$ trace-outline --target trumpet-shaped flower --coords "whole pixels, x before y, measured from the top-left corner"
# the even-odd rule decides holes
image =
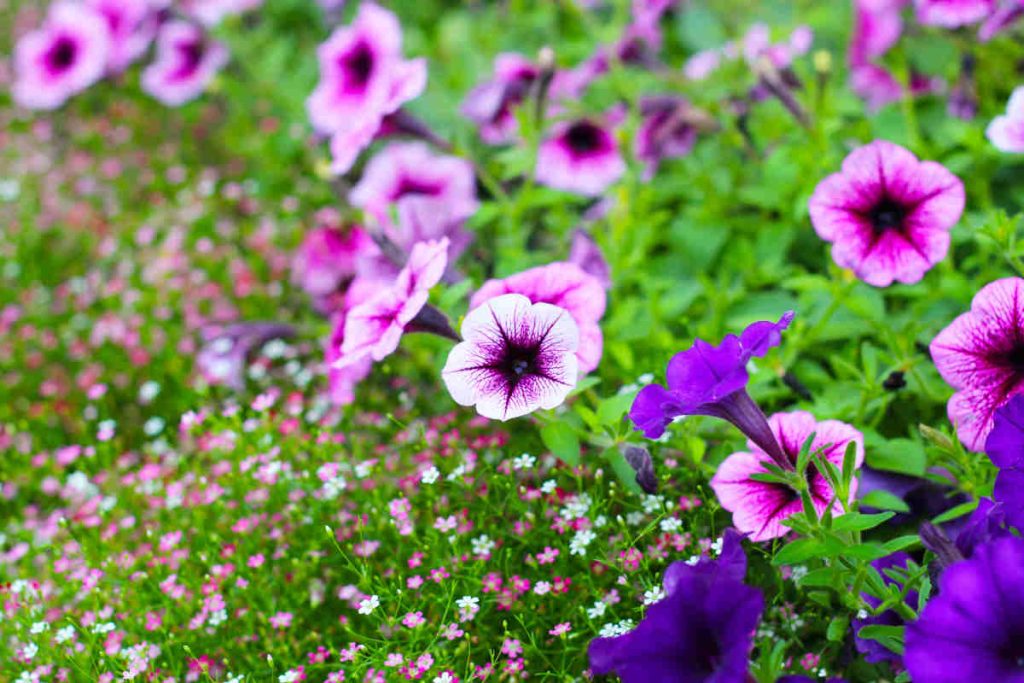
[[[613,132],[606,124],[593,119],[581,119],[557,124],[549,137],[542,142],[538,153],[536,173],[537,182],[553,188],[588,196],[598,196],[625,173],[626,166],[618,149]]]
[[[179,106],[199,96],[229,59],[227,48],[221,43],[212,39],[199,27],[185,21],[173,20],[162,25],[156,39],[156,59],[142,73],[141,81],[143,89],[158,100],[169,106]]]

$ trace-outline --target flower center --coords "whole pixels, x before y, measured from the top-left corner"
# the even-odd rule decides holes
[[[1024,373],[1024,344],[1017,344],[1004,353],[1000,359],[1005,366],[1019,373]]]
[[[400,179],[398,185],[392,194],[391,201],[396,201],[401,198],[407,196],[436,196],[441,194],[443,188],[438,184],[434,184],[403,175]]]
[[[190,41],[179,44],[179,53],[181,57],[181,66],[179,70],[179,74],[184,76],[192,73],[198,68],[202,61],[205,49],[204,44],[200,41]]]
[[[350,80],[351,85],[358,87],[362,87],[366,85],[373,71],[374,63],[374,56],[368,45],[364,42],[360,42],[343,60],[343,67]]]
[[[48,55],[48,62],[54,70],[62,71],[68,68],[74,63],[77,51],[75,42],[66,37],[60,37],[51,49]]]
[[[593,152],[600,149],[602,140],[601,130],[595,125],[589,122],[580,122],[571,126],[566,133],[565,139],[571,150],[578,154],[584,154]]]
[[[905,208],[887,197],[869,211],[869,218],[876,233],[880,234],[893,229],[899,229],[902,225],[905,215]]]
[[[514,385],[528,375],[537,374],[536,361],[539,350],[535,347],[528,347],[509,345],[505,351],[504,355],[497,365],[497,369],[503,374],[510,383]]]

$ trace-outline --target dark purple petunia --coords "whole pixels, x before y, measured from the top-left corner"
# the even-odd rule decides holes
[[[763,356],[781,341],[781,332],[789,326],[794,314],[790,310],[776,322],[761,321],[750,325],[739,335],[728,334],[717,347],[697,338],[692,347],[675,355],[668,364],[666,375],[668,387],[649,385],[638,394],[630,410],[630,418],[638,429],[651,439],[659,438],[674,418],[686,415],[705,415],[723,419],[733,424],[782,467],[792,470],[792,465],[782,452],[763,413],[746,392],[748,377],[746,366],[750,358]]]
[[[894,610],[888,609],[879,614],[855,619],[852,627],[854,632],[856,649],[863,654],[868,662],[877,663],[886,661],[899,662],[900,657],[877,641],[860,637],[859,632],[861,628],[872,625],[893,626],[903,626],[903,620]],[[875,560],[871,564],[882,576],[886,585],[898,585],[897,581],[887,574],[885,570],[906,570],[910,558],[905,552],[898,552]],[[882,599],[866,594],[862,594],[863,599],[875,610],[882,603]],[[918,600],[917,591],[909,591],[905,599],[908,604],[916,605]]]
[[[658,96],[646,98],[640,102],[640,108],[643,119],[634,141],[634,154],[645,166],[644,177],[648,179],[653,176],[662,159],[681,157],[690,153],[696,141],[697,131],[690,116],[691,106],[686,99],[676,96]]]
[[[930,600],[917,621],[907,626],[904,662],[914,683],[962,683],[966,681],[984,681],[1004,683],[1024,683],[1024,539],[1009,535],[976,548],[973,558],[956,563],[947,569],[939,579],[938,594]]]
[[[460,110],[463,115],[479,125],[481,138],[487,143],[496,145],[510,142],[516,137],[518,126],[514,111],[526,98],[530,90],[541,74],[541,69],[522,55],[515,53],[502,53],[495,58],[493,78],[475,87],[466,97]]]
[[[721,555],[717,561],[703,560],[694,566],[678,561],[669,566],[664,575],[665,598],[649,608],[642,622],[631,632],[613,638],[597,638],[591,642],[588,653],[592,672],[597,675],[616,673],[624,683],[695,683],[700,682],[739,683],[747,680],[748,658],[755,630],[764,608],[764,598],[759,589],[745,585],[746,561],[738,533],[730,529],[725,535]]]
[[[1024,529],[1024,394],[1019,394],[1012,398],[1003,406],[995,411],[994,425],[986,440],[985,449],[988,456],[999,469],[993,494],[994,500],[1002,504],[1003,511],[1009,524],[1020,529]]]

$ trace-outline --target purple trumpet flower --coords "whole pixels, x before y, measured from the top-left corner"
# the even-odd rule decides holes
[[[668,364],[666,375],[668,387],[649,385],[638,394],[630,410],[630,419],[647,438],[655,439],[663,434],[666,426],[676,417],[687,415],[707,415],[728,421],[739,429],[782,468],[792,470],[794,466],[779,445],[764,414],[745,390],[749,378],[746,367],[750,358],[763,356],[781,341],[781,332],[789,326],[795,313],[788,311],[777,322],[763,321],[752,323],[739,336],[728,334],[717,347],[697,338],[692,347],[675,355]]]
[[[1024,394],[1018,394],[1009,400],[1006,404],[995,411],[994,425],[986,440],[985,446],[987,455],[999,469],[992,498],[1001,504],[1006,518],[1010,525],[1024,530]]]

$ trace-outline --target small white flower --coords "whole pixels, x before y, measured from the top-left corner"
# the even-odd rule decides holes
[[[869,614],[866,609],[861,609],[856,613],[857,618],[862,620],[868,618]]]
[[[642,524],[644,520],[644,516],[641,512],[637,511],[632,511],[626,514],[625,521],[631,526],[638,526]]]
[[[553,479],[549,479],[542,483],[540,489],[543,493],[548,494],[552,493],[556,490],[557,482]]]
[[[791,572],[791,578],[795,581],[799,581],[807,575],[809,570],[806,566],[793,566]]]
[[[425,471],[421,474],[421,482],[428,484],[432,484],[436,482],[440,476],[439,470],[435,467],[431,466],[430,468]]]
[[[75,635],[75,631],[74,627],[69,625],[60,629],[55,633],[54,640],[58,643],[63,643],[71,639]]]
[[[449,481],[454,481],[460,478],[465,474],[466,470],[465,465],[459,465],[451,471],[446,478]]]
[[[682,526],[682,521],[674,517],[667,517],[669,518],[662,519],[659,526],[662,531],[666,533],[673,533],[679,530]]]
[[[665,497],[658,495],[647,495],[643,501],[643,509],[648,514],[655,514],[662,511],[665,507]]]
[[[29,643],[22,648],[22,654],[23,658],[27,661],[32,660],[35,656],[38,653],[39,649],[37,645],[33,643]]]
[[[570,521],[584,517],[592,504],[592,500],[588,494],[580,494],[568,500],[560,512],[561,516]]]
[[[575,555],[585,555],[585,550],[588,545],[595,540],[596,534],[592,531],[588,529],[583,529],[576,532],[570,544],[570,554]]]
[[[659,586],[658,586],[645,592],[643,598],[643,603],[646,605],[651,605],[658,602],[666,597],[664,590]]]
[[[144,403],[150,403],[159,393],[161,388],[159,383],[153,380],[149,380],[142,384],[139,391],[139,398]]]
[[[518,470],[523,470],[532,468],[537,460],[533,456],[527,453],[523,453],[523,454],[514,459],[512,463],[513,469]]]
[[[475,555],[482,556],[489,555],[494,549],[496,544],[486,535],[481,535],[471,541],[472,548]]]
[[[152,437],[160,433],[165,428],[165,422],[163,418],[156,416],[150,418],[144,423],[143,428],[146,435]]]
[[[546,581],[539,581],[534,585],[533,592],[537,595],[544,595],[550,592],[551,588],[551,584]]]
[[[370,461],[365,461],[357,464],[354,469],[354,472],[357,478],[362,479],[368,477],[372,470],[374,464]]]
[[[460,610],[464,610],[478,608],[480,601],[478,597],[466,595],[456,600],[456,605]]]
[[[596,601],[592,607],[586,610],[587,616],[591,619],[596,619],[602,617],[605,613],[607,609],[607,604],[602,601]]]
[[[360,601],[358,609],[358,613],[364,615],[369,615],[380,605],[380,601],[378,595],[372,595]]]
[[[299,679],[299,673],[293,670],[289,670],[280,675],[278,678],[279,683],[293,683]]]
[[[112,622],[101,622],[93,625],[91,629],[93,633],[100,634],[105,634],[110,632],[115,629],[115,624]]]

